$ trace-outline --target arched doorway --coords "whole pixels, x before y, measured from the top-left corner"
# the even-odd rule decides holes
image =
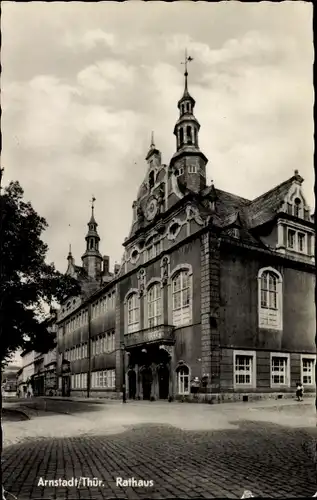
[[[169,393],[169,370],[166,364],[165,363],[161,363],[158,367],[157,371],[158,373],[159,394],[159,399],[168,399]]]
[[[144,367],[142,370],[141,374],[142,378],[143,399],[144,400],[150,400],[151,396],[151,388],[153,379],[151,367]]]
[[[128,390],[129,398],[130,399],[135,399],[136,395],[136,374],[134,369],[130,369],[128,372],[128,384],[129,392]]]

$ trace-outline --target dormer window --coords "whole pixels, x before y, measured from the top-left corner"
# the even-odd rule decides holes
[[[303,252],[305,251],[306,235],[303,233],[298,233],[297,237],[298,245],[298,250],[299,252]]]
[[[304,253],[306,254],[308,250],[307,236],[304,232],[298,231],[292,229],[288,229],[287,238],[287,248],[294,251],[295,252]]]
[[[294,216],[296,217],[300,217],[301,205],[301,200],[298,198],[296,198],[294,204]]]
[[[294,249],[295,245],[295,238],[296,232],[293,230],[289,229],[288,232],[288,248],[293,249]]]

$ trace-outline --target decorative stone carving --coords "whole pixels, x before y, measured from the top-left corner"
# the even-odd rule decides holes
[[[168,257],[165,256],[162,260],[161,267],[162,269],[161,274],[162,284],[165,285],[166,285],[168,280],[169,274],[169,261]]]
[[[161,186],[159,190],[158,201],[159,209],[159,213],[163,213],[164,211],[165,193],[165,191]]]
[[[137,219],[139,223],[143,223],[144,221],[144,214],[142,208],[140,204],[138,204],[137,209]]]
[[[193,220],[194,219],[197,224],[202,225],[204,224],[204,221],[201,216],[197,207],[193,207],[192,205],[188,205],[186,208],[187,221]]]
[[[138,280],[139,296],[140,297],[142,297],[144,293],[145,285],[145,280],[146,276],[145,269],[141,268],[138,273],[138,277],[137,275]]]
[[[160,344],[159,349],[163,349],[164,350],[168,353],[170,357],[172,357],[173,349],[173,347],[171,346],[165,345],[161,345]]]

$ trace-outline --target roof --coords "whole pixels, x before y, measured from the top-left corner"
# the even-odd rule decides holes
[[[293,177],[287,180],[275,187],[268,191],[251,202],[248,208],[248,218],[249,226],[253,228],[257,226],[261,225],[271,220],[279,210],[281,207],[287,194],[295,179],[295,175]]]

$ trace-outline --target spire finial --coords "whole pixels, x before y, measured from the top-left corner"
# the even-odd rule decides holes
[[[154,131],[152,131],[151,134],[151,140],[150,149],[151,149],[155,148],[154,137]]]
[[[94,215],[94,202],[96,201],[96,197],[95,199],[94,195],[92,195],[91,203],[92,215]]]
[[[69,245],[69,254],[71,254],[72,253],[71,242]]]
[[[188,62],[190,62],[194,59],[190,56],[188,56],[187,49],[186,47],[185,52],[185,57],[184,62],[180,63],[183,64],[184,64],[185,72],[184,71],[185,81],[185,93],[188,89],[188,83],[187,79],[188,75]]]

